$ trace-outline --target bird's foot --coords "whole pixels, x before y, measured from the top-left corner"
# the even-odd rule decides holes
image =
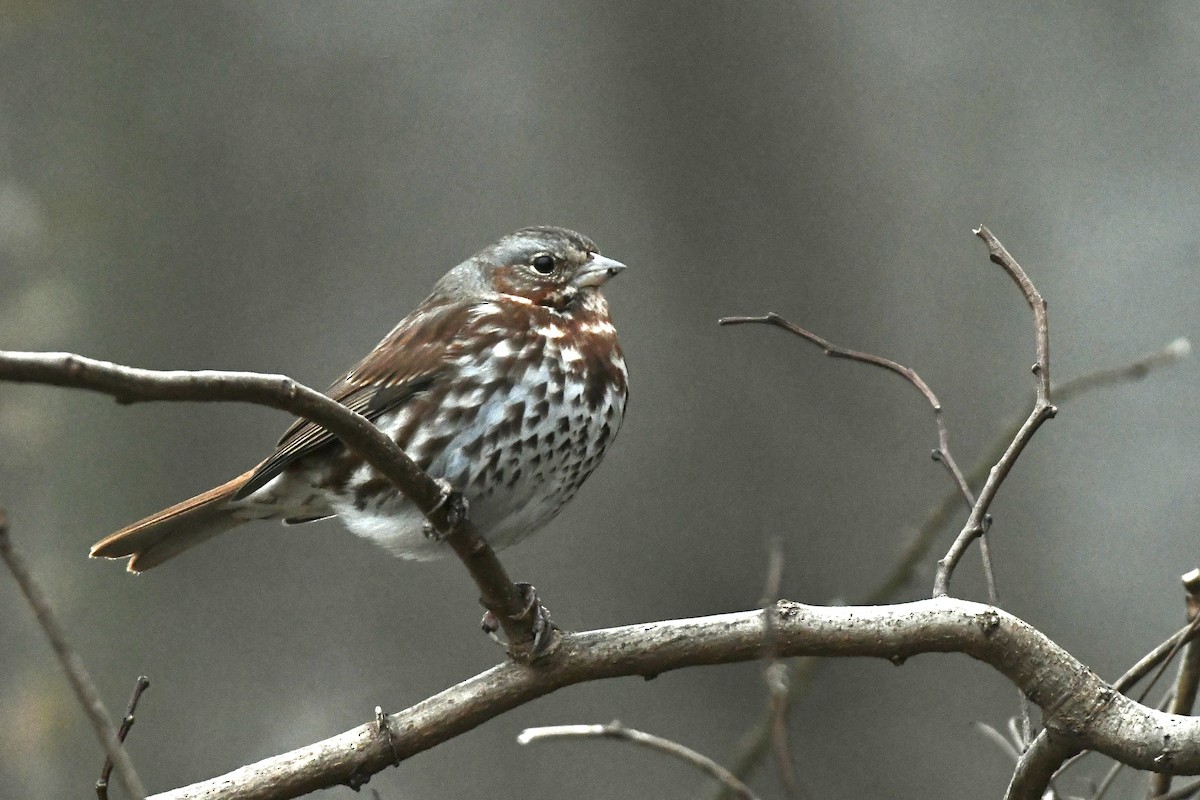
[[[527,657],[532,660],[551,652],[558,639],[554,634],[560,630],[552,621],[549,610],[541,604],[535,588],[529,583],[519,582],[515,584],[522,593],[526,606],[514,619],[521,620],[530,619],[533,638],[528,647]],[[484,613],[481,625],[485,633],[497,643],[506,646],[497,633],[501,627],[498,617],[489,609]]]
[[[435,514],[444,508],[448,530],[452,532],[460,524],[468,518],[469,514],[468,502],[463,494],[459,491],[448,481],[442,478],[433,478],[439,489],[439,498],[430,513]],[[423,524],[423,533],[425,537],[440,542],[448,535],[437,529],[427,518]]]

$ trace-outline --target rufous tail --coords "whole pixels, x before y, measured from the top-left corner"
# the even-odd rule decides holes
[[[226,483],[161,511],[124,528],[97,542],[90,550],[90,557],[115,559],[130,557],[127,567],[129,572],[138,573],[152,568],[190,548],[242,524],[247,520],[235,517],[239,505],[231,502],[234,496],[254,471],[249,471]]]

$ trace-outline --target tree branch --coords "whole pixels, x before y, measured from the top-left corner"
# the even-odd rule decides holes
[[[221,777],[154,796],[153,800],[283,800],[339,784],[361,784],[372,774],[467,731],[500,714],[563,687],[587,681],[634,675],[646,677],[685,667],[760,659],[768,628],[766,611],[758,610],[699,618],[657,622],[565,635],[559,649],[528,666],[508,661],[389,717],[385,736],[373,721],[318,743],[240,768]],[[1046,726],[1057,734],[1143,770],[1171,770],[1176,774],[1200,774],[1200,719],[1167,714],[1141,705],[1117,692],[1038,630],[1008,613],[982,604],[945,597],[905,604],[874,607],[820,607],[780,601],[772,627],[779,656],[873,656],[899,663],[920,653],[961,652],[994,666],[1043,709]]]
[[[416,505],[442,535],[468,569],[480,592],[483,604],[496,615],[508,638],[510,654],[517,658],[529,657],[534,638],[534,613],[521,590],[511,580],[494,553],[462,510],[466,505],[446,497],[443,488],[419,467],[390,439],[365,418],[319,392],[282,375],[220,371],[160,371],[134,368],[66,353],[32,353],[0,350],[0,380],[87,389],[109,395],[124,404],[153,401],[246,402],[284,410],[323,426],[395,484]]]
[[[1005,795],[1005,800],[1040,800],[1051,781],[1083,755],[1086,748],[1082,743],[1062,736],[1047,725],[1038,734],[1020,758]],[[1140,659],[1112,684],[1113,690],[1125,693],[1160,665],[1167,663],[1179,650],[1200,632],[1200,617],[1179,630]]]

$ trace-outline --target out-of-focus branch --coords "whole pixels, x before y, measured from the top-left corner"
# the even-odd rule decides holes
[[[987,244],[990,260],[1002,267],[1019,287],[1031,308],[1034,320],[1036,360],[1033,369],[1038,384],[1034,407],[1001,457],[991,469],[974,503],[967,521],[944,557],[938,562],[933,591],[934,597],[947,595],[952,573],[971,542],[981,537],[986,532],[988,511],[995,496],[1025,447],[1043,423],[1057,413],[1057,409],[1050,401],[1050,379],[1048,315],[1045,301],[1025,272],[987,228],[982,225],[973,232]]]
[[[1173,699],[1169,709],[1170,713],[1189,716],[1192,712],[1197,692],[1197,685],[1200,680],[1200,647],[1194,639],[1186,644],[1177,675]],[[1187,617],[1190,624],[1194,622],[1200,617],[1200,569],[1193,569],[1181,578],[1186,595],[1185,600]],[[1168,793],[1171,788],[1171,774],[1152,774],[1148,798],[1154,798]]]
[[[565,635],[558,649],[529,666],[508,661],[389,718],[387,737],[373,721],[327,740],[238,769],[224,776],[155,796],[154,800],[284,800],[338,784],[361,783],[372,774],[463,733],[504,712],[571,684],[622,676],[649,676],[684,667],[760,659],[767,630],[766,612],[757,610],[692,619],[655,622]],[[873,607],[819,607],[787,602],[777,603],[775,632],[779,656],[882,657],[897,663],[921,653],[962,652],[989,664],[1015,683],[1043,712],[1046,725],[1084,747],[1096,750],[1140,769],[1167,769],[1177,774],[1200,774],[1200,719],[1166,714],[1140,705],[1116,691],[1036,629],[1004,611],[981,604],[945,597],[905,604]]]
[[[0,508],[0,558],[5,562],[33,611],[60,662],[77,697],[84,709],[103,748],[116,767],[118,774],[128,793],[135,800],[144,800],[146,793],[130,758],[120,742],[108,712],[81,658],[69,644],[63,627],[44,593],[36,582],[20,554],[12,547],[5,512]]]
[[[280,409],[322,425],[389,479],[420,509],[467,567],[482,596],[482,602],[496,616],[508,637],[511,655],[520,659],[529,655],[534,641],[536,607],[531,607],[523,591],[514,584],[488,544],[481,537],[470,520],[461,497],[447,497],[444,488],[423,471],[394,443],[368,420],[325,395],[285,376],[245,372],[211,371],[167,371],[139,369],[65,353],[37,353],[0,351],[0,380],[87,389],[112,396],[120,403],[161,401],[246,402]]]
[[[525,729],[518,737],[518,742],[523,745],[538,741],[559,738],[612,738],[631,742],[681,760],[705,772],[723,785],[736,797],[746,800],[757,800],[757,796],[743,783],[721,765],[700,753],[677,742],[638,730],[629,728],[615,720],[607,725],[574,725],[552,726]]]

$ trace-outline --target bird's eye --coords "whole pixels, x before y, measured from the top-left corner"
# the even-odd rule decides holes
[[[553,257],[547,254],[540,254],[533,258],[531,263],[534,269],[539,273],[544,275],[548,275],[554,271],[555,263]]]

